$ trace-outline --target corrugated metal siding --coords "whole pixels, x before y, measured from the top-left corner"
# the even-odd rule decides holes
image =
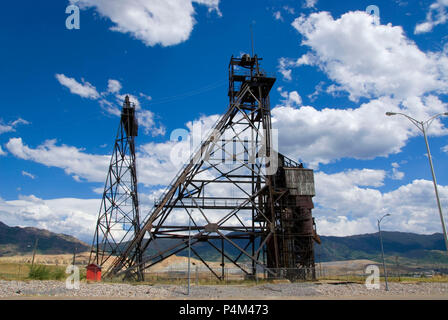
[[[290,190],[291,195],[315,196],[314,176],[314,172],[310,169],[294,168],[285,168],[286,187]]]

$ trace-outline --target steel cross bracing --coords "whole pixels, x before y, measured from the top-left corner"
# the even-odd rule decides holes
[[[137,274],[163,260],[186,249],[189,243],[188,232],[190,219],[191,225],[191,250],[196,257],[204,263],[217,278],[224,279],[224,264],[226,260],[239,268],[249,276],[254,276],[259,268],[268,274],[275,275],[274,270],[285,266],[285,251],[281,241],[282,222],[279,213],[279,201],[289,193],[286,189],[275,188],[274,180],[280,155],[276,152],[272,132],[269,99],[269,92],[275,82],[275,78],[269,77],[259,69],[259,57],[231,58],[229,92],[230,104],[225,114],[216,122],[211,131],[176,176],[143,224],[140,231],[115,260],[106,272],[107,276],[122,275],[138,279]],[[206,243],[216,250],[222,257],[221,276],[209,266],[196,247]],[[300,165],[282,156],[284,166],[298,166]],[[139,263],[136,252],[146,252]],[[229,246],[236,250],[237,254],[229,255]],[[171,240],[161,247],[158,245],[164,240]]]
[[[132,239],[139,233],[140,229],[139,206],[137,184],[135,147],[135,136],[137,136],[138,128],[137,120],[135,117],[135,107],[130,103],[128,95],[124,103],[119,126],[110,163],[107,177],[91,250],[89,261],[103,267],[122,254],[125,248],[122,244]],[[133,250],[136,261],[141,261],[140,245]],[[142,279],[140,269],[136,273],[138,279]]]

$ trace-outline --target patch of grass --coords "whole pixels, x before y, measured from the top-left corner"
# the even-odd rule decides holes
[[[51,274],[52,278],[56,280],[62,280],[67,278],[68,274],[65,273],[65,268],[58,267],[53,270]]]
[[[30,266],[25,264],[15,263],[1,263],[0,266],[0,279],[5,280],[22,280],[28,277]]]
[[[420,282],[429,283],[440,282],[445,283],[443,282],[448,282],[448,276],[446,275],[435,275],[431,277],[388,277],[388,281],[395,282],[410,282],[415,283]]]
[[[34,265],[30,270],[28,276],[28,278],[35,280],[50,280],[52,275],[50,269],[47,267],[43,265]]]
[[[38,280],[64,280],[70,275],[66,273],[66,268],[64,267],[58,266],[36,265],[30,269],[28,276],[29,279]],[[85,271],[80,267],[80,280],[85,279]]]
[[[70,275],[65,273],[66,266],[47,265],[35,265],[31,269],[31,264],[15,263],[0,263],[0,280],[19,280],[23,281],[30,280],[64,280]],[[84,280],[86,277],[86,270],[82,266],[78,266],[80,273],[80,280]]]
[[[388,282],[407,283],[418,283],[422,282],[427,283],[443,283],[448,282],[448,276],[444,275],[436,275],[432,277],[401,277],[391,276],[393,277],[388,276]],[[343,281],[359,283],[361,284],[365,283],[366,277],[362,276],[331,276],[327,277],[323,277],[318,279],[323,281],[328,280],[335,281],[339,281],[343,282]],[[382,283],[385,279],[382,275],[381,279]]]

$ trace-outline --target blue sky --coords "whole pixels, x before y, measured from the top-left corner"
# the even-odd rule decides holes
[[[176,173],[175,167],[166,163],[170,133],[177,128],[190,129],[192,121],[210,122],[227,107],[227,69],[229,57],[251,51],[250,26],[253,25],[256,54],[263,57],[263,69],[276,75],[278,79],[271,96],[274,124],[280,135],[279,147],[281,151],[315,169],[317,190],[315,215],[318,229],[322,234],[341,235],[374,232],[376,218],[386,212],[393,214],[384,229],[425,233],[441,232],[440,225],[423,138],[404,117],[387,118],[384,111],[404,112],[421,120],[448,110],[448,40],[447,36],[448,2],[444,0],[414,1],[340,1],[222,0],[120,1],[81,0],[72,2],[80,8],[80,29],[66,29],[68,1],[46,1],[8,2],[1,5],[0,36],[4,45],[0,52],[2,103],[0,118],[0,220],[10,225],[35,226],[75,235],[87,241],[93,232],[108,161],[119,120],[117,115],[124,94],[130,94],[139,106],[141,129],[138,139],[141,201],[149,208],[153,197]],[[448,119],[439,119],[432,126],[430,144],[444,208],[448,207]],[[372,3],[380,9],[380,24],[364,10]]]

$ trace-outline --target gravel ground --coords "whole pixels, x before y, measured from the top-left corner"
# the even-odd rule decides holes
[[[377,296],[384,297],[424,297],[438,297],[448,299],[448,283],[428,283],[421,282],[417,283],[388,283],[389,291],[385,291],[384,283],[381,283],[381,290],[368,290],[364,284],[345,284],[341,285],[323,284],[316,286],[316,291],[318,291],[320,296],[331,297],[373,297]]]
[[[192,286],[190,298],[207,299],[246,299],[250,298],[257,299],[306,297],[311,298],[334,298],[347,297],[351,298],[364,297],[417,297],[421,298],[428,297],[435,297],[448,299],[448,283],[416,283],[412,284],[398,283],[389,283],[389,293],[383,290],[369,290],[362,284],[336,284],[294,283],[292,284],[264,284],[256,286],[216,286]],[[13,281],[0,281],[0,298],[53,297],[61,297],[74,298],[78,297],[105,298],[129,298],[152,299],[164,299],[168,298],[179,299],[186,299],[186,286],[172,285],[143,285],[113,284],[101,283],[95,284],[80,283],[80,290],[69,290],[65,288],[65,282],[55,281],[31,281],[27,282]]]

